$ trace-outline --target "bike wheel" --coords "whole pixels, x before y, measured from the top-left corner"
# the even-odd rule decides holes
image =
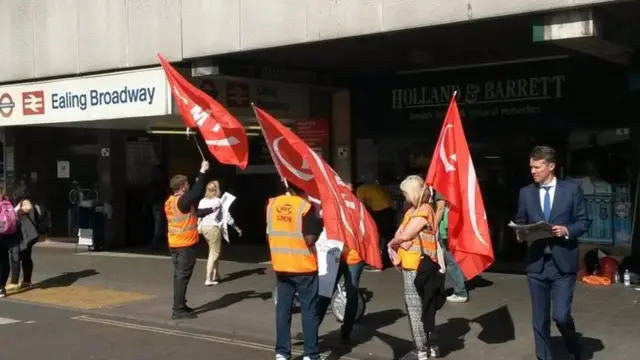
[[[346,309],[346,292],[342,286],[342,288],[339,286],[333,295],[331,302],[331,309],[333,314],[338,322],[343,322]],[[358,291],[358,305],[354,322],[357,323],[364,314],[366,310],[366,302],[364,296]]]

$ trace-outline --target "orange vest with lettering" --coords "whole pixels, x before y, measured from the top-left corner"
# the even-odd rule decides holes
[[[275,272],[299,274],[317,272],[318,268],[315,247],[307,245],[304,239],[302,231],[303,216],[309,212],[312,207],[309,202],[297,196],[287,195],[283,195],[269,200],[266,213],[267,221],[267,232],[272,265]]]
[[[409,270],[417,270],[418,266],[423,255],[429,256],[433,260],[437,262],[437,256],[436,252],[437,248],[435,233],[433,224],[435,217],[433,210],[429,205],[424,205],[416,210],[410,209],[406,212],[400,227],[402,229],[409,223],[412,218],[417,217],[424,217],[428,223],[413,240],[411,240],[409,248],[405,250],[402,246],[398,250],[399,265],[404,269]]]
[[[199,240],[199,234],[197,228],[197,218],[195,212],[195,208],[192,206],[189,213],[182,213],[178,208],[177,204],[179,196],[171,195],[165,203],[165,210],[168,228],[168,244],[170,248],[181,248],[195,245]]]

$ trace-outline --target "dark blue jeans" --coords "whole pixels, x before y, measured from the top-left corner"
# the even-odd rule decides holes
[[[334,291],[341,276],[344,276],[345,280],[346,296],[347,300],[343,323],[341,327],[341,334],[344,338],[349,336],[353,328],[357,312],[358,302],[358,295],[360,278],[364,267],[364,261],[357,264],[349,265],[342,261],[341,260],[338,273],[334,287]],[[318,301],[318,327],[322,323],[332,299],[323,296],[319,296]]]
[[[307,357],[311,360],[319,360],[318,343],[318,319],[316,310],[318,298],[318,275],[293,275],[277,274],[277,288],[276,323],[276,354],[284,355],[287,359],[291,359],[291,328],[292,310],[294,298],[297,291],[300,302],[304,344],[303,356]]]
[[[443,250],[444,257],[446,268],[446,272],[449,276],[452,282],[454,293],[456,295],[464,297],[468,297],[468,292],[466,288],[464,275],[461,270],[457,263],[449,251],[446,243],[446,239],[440,238],[440,245]]]

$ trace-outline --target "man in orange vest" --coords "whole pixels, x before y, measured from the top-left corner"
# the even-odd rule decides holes
[[[318,297],[318,270],[317,257],[315,251],[315,243],[322,231],[323,226],[322,222],[316,215],[310,203],[296,194],[291,188],[287,194],[278,196],[269,200],[266,212],[267,222],[267,232],[272,264],[277,280],[276,329],[276,360],[291,360],[291,322],[293,302],[296,292],[300,301],[304,342],[303,360],[318,360],[318,319],[316,310]]]
[[[197,317],[193,310],[186,305],[186,297],[187,287],[193,272],[197,257],[196,246],[199,240],[199,234],[197,228],[196,208],[198,203],[204,196],[206,180],[205,175],[209,168],[209,162],[203,161],[199,172],[192,188],[190,190],[188,178],[183,175],[176,175],[170,179],[170,188],[173,193],[165,202],[165,211],[167,219],[168,233],[168,243],[174,266],[174,290],[172,319],[179,319],[193,318]]]

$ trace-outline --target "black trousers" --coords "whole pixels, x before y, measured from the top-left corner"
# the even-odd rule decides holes
[[[19,244],[14,245],[9,249],[9,253],[11,274],[11,284],[19,284],[21,268],[23,272],[23,283],[31,283],[34,266],[32,258],[32,249],[38,239],[30,242],[22,251]]]
[[[446,299],[445,291],[444,287],[445,283],[445,274],[440,273],[437,269],[435,271],[423,272],[418,271],[414,283],[416,290],[420,296],[422,301],[422,320],[425,334],[427,334],[435,332],[436,326],[436,312],[443,306]]]
[[[10,275],[10,263],[8,249],[5,241],[0,236],[0,290],[3,290],[5,287]]]
[[[170,249],[174,267],[173,292],[174,290],[173,301],[173,312],[175,313],[187,310],[186,309],[186,296],[187,288],[195,266],[197,258],[197,252],[195,246],[180,248],[174,248]]]

